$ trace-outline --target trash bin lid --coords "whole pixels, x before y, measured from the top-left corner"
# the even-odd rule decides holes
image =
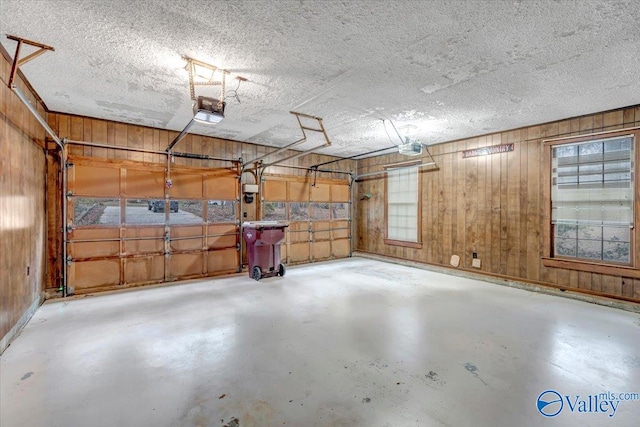
[[[290,224],[289,223],[285,221],[280,221],[274,220],[276,221],[245,221],[242,225],[243,228],[247,227],[254,228],[275,226],[276,227],[286,227]]]

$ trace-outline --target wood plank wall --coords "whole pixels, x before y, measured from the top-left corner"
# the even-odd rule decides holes
[[[178,132],[170,131],[67,114],[49,112],[48,121],[51,127],[61,138],[109,145],[115,148],[101,148],[69,144],[69,154],[104,159],[118,159],[149,162],[166,165],[165,155],[122,150],[116,147],[128,147],[138,149],[164,151],[171,141],[177,136]],[[237,159],[242,157],[245,162],[275,150],[272,148],[253,144],[189,134],[174,147],[174,151],[206,155],[222,158]],[[60,231],[62,227],[61,198],[52,193],[48,198],[48,226],[49,238],[48,257],[51,266],[47,279],[47,289],[52,290],[60,287],[61,273],[61,263],[57,259],[62,252],[62,237]],[[313,165],[335,159],[335,157],[313,153],[299,158],[287,161],[286,165],[308,168]],[[175,165],[215,168],[230,167],[232,163],[226,162],[195,159],[175,158]],[[268,174],[280,176],[313,177],[308,170],[298,169],[278,165],[268,169]],[[61,188],[59,158],[51,154],[48,158],[49,181],[57,183],[57,189]],[[352,160],[345,160],[326,167],[331,170],[356,171],[356,162]],[[257,202],[248,205],[244,205],[245,216],[243,220],[257,220]],[[347,179],[348,175],[337,173],[317,173],[317,179]],[[255,184],[256,176],[246,171],[241,178],[244,183]],[[290,156],[294,151],[286,151],[275,156],[270,157],[264,160],[270,162]]]
[[[543,266],[541,259],[543,252],[543,157],[542,140],[640,126],[640,107],[631,107],[541,125],[431,146],[430,150],[438,165],[438,171],[421,171],[422,195],[422,249],[416,249],[384,244],[384,175],[377,175],[357,184],[355,200],[356,250],[447,267],[452,254],[461,256],[460,267],[471,271],[570,289],[577,289],[604,295],[640,301],[640,280],[626,277],[623,271],[614,276]],[[383,165],[408,160],[403,156],[394,154],[368,158],[358,161],[358,174],[381,170]],[[513,152],[463,159],[462,150],[508,143],[515,143]],[[473,251],[483,263],[480,271],[471,267]],[[370,199],[360,200],[365,193],[373,194]]]
[[[117,146],[148,150],[164,151],[171,141],[177,136],[178,132],[164,130],[79,116],[50,112],[48,121],[53,130],[62,138],[110,145],[115,148],[102,148],[74,145],[70,145],[69,154],[107,159],[119,159],[161,163],[165,163],[165,156],[160,154],[151,154],[132,151],[117,150]],[[174,147],[174,151],[206,155],[223,158],[236,159],[242,157],[245,162],[275,150],[273,148],[247,143],[191,134],[189,134]],[[291,166],[307,167],[337,158],[335,157],[314,153],[288,161],[284,164]],[[175,165],[218,168],[231,166],[229,163],[196,159],[175,158]],[[305,176],[310,173],[305,170],[293,169],[278,165],[268,169],[268,173],[274,175]],[[346,171],[355,171],[356,161],[345,160],[330,166],[326,169]],[[264,160],[270,162],[290,156],[296,151],[286,151],[275,156],[270,157]],[[318,178],[344,179],[345,174],[318,174]]]
[[[0,165],[0,338],[9,339],[8,334],[32,304],[41,298],[46,267],[45,258],[46,238],[45,215],[45,155],[43,150],[45,131],[18,98],[7,86],[11,65],[4,51],[0,57]],[[44,116],[44,109],[22,79],[18,78],[14,81]]]

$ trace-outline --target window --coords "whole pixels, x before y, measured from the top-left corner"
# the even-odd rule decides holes
[[[330,203],[314,203],[311,205],[312,211],[312,215],[311,220],[329,220],[331,211],[330,210]]]
[[[349,219],[349,203],[331,203],[331,219],[338,220]]]
[[[586,141],[551,146],[551,221],[553,257],[572,258],[589,261],[631,264],[632,243],[631,232],[634,222],[634,135],[624,135],[609,138],[593,139]]]
[[[310,217],[309,214],[309,203],[295,202],[289,202],[289,221],[308,221]]]
[[[271,221],[278,220],[287,220],[286,202],[264,202],[263,204],[264,210],[263,219]]]
[[[164,199],[126,199],[125,206],[125,215],[124,222],[128,225],[159,225],[164,224],[165,220],[164,209],[165,204]]]
[[[236,222],[236,202],[232,200],[209,200],[207,203],[207,222],[212,223],[223,223]]]
[[[73,227],[92,226],[120,225],[120,199],[98,198],[83,198],[79,197],[73,199],[73,205],[74,209],[73,218]]]
[[[419,244],[420,240],[419,223],[419,201],[418,180],[419,174],[417,168],[409,167],[399,167],[387,170],[386,186],[386,196],[387,200],[386,209],[386,218],[387,226],[385,242],[389,244],[397,244],[410,243]]]
[[[203,224],[203,204],[202,200],[177,200],[170,200],[169,205],[170,210],[169,215],[169,224],[174,225]]]

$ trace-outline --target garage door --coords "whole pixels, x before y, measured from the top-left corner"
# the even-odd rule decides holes
[[[282,255],[288,264],[292,264],[346,257],[351,256],[351,216],[350,183],[346,180],[310,180],[296,177],[264,176],[261,191],[262,196],[261,203],[262,220],[284,220],[289,221]]]
[[[68,207],[68,228],[67,259],[68,287],[70,293],[83,293],[100,290],[236,272],[240,270],[239,247],[239,181],[237,168],[206,169],[202,168],[176,167],[166,172],[165,165],[128,161],[106,161],[82,157],[69,158]]]

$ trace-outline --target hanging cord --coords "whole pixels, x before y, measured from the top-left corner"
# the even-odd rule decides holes
[[[234,99],[239,103],[241,103],[239,96],[237,93],[238,90],[241,84],[244,79],[239,77],[235,77],[238,81],[236,88],[227,92],[226,97],[236,98]]]
[[[393,122],[393,121],[390,120],[390,122],[393,128],[401,142],[402,143],[409,142],[404,140],[403,140],[402,136],[399,133]]]
[[[383,125],[385,132],[387,135],[390,142],[396,146],[399,144],[394,143],[390,135],[386,126],[386,120],[384,119],[382,119]],[[401,144],[403,143],[403,139],[402,138],[395,127],[390,119],[389,121],[393,127],[401,142]]]

